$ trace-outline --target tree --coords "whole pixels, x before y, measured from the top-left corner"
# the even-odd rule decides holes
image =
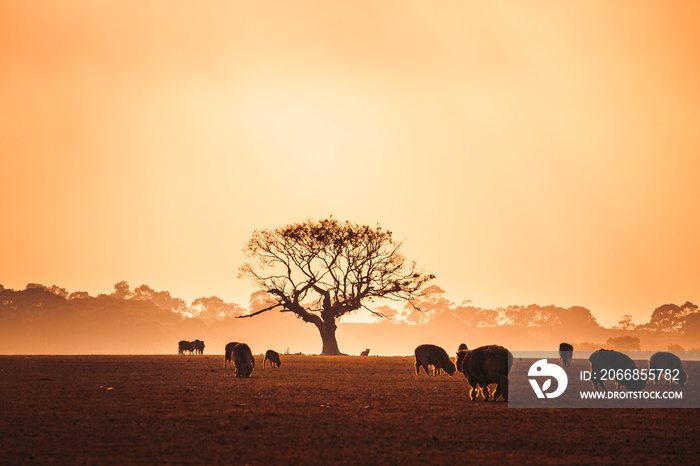
[[[195,317],[208,321],[220,320],[231,317],[241,315],[245,309],[234,303],[227,303],[222,299],[216,296],[208,297],[202,297],[193,301],[189,312]]]
[[[170,310],[177,313],[182,314],[187,311],[187,305],[185,301],[179,298],[172,297],[168,291],[164,291],[158,292],[151,288],[147,285],[143,284],[135,289],[128,299],[150,302],[163,309]],[[128,283],[126,287],[127,292],[126,296],[129,296],[128,291]]]
[[[52,285],[50,288],[41,284],[34,283],[30,283],[26,285],[26,290],[37,289],[41,289],[58,296],[65,298],[67,298],[69,294],[65,288],[60,287],[56,285]]]
[[[68,300],[81,299],[86,299],[90,298],[90,296],[88,292],[82,291],[78,291],[74,292],[71,292],[67,298]]]
[[[632,330],[635,328],[635,324],[632,321],[632,316],[627,314],[623,315],[623,320],[619,321],[617,325],[612,327],[614,329],[628,330]]]
[[[130,290],[130,287],[126,281],[120,281],[113,286],[115,290],[112,294],[112,296],[118,299],[129,299],[133,296]]]
[[[432,285],[424,289],[416,301],[412,303],[406,303],[404,307],[405,312],[402,314],[409,323],[418,324],[425,324],[444,313],[452,311],[454,307],[453,303],[443,296],[445,291],[436,285]],[[417,311],[416,307],[420,308]]]
[[[696,316],[700,314],[700,310],[697,305],[687,302],[680,306],[673,304],[667,304],[656,308],[653,312],[649,323],[637,326],[637,329],[648,330],[657,330],[665,332],[676,332],[685,328],[686,324]]]
[[[380,312],[368,308],[364,303],[379,298],[408,302],[412,304],[425,283],[435,277],[416,269],[415,263],[408,264],[399,251],[402,242],[394,242],[390,231],[348,222],[342,223],[332,218],[316,221],[309,220],[271,230],[256,230],[243,250],[251,260],[240,268],[240,277],[252,279],[260,288],[272,297],[274,303],[242,317],[251,317],[274,309],[292,313],[305,322],[314,324],[319,330],[322,341],[322,355],[340,355],[336,337],[337,322],[340,317],[363,308],[376,315],[384,317]]]

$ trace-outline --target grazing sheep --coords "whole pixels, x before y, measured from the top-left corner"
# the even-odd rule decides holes
[[[251,351],[248,345],[244,343],[239,343],[233,347],[233,360],[236,372],[236,377],[249,377],[253,371],[255,365],[255,361]]]
[[[462,372],[461,362],[462,362],[464,358],[464,353],[469,350],[468,349],[467,344],[463,343],[459,345],[457,354],[456,359],[456,368],[458,372]]]
[[[416,372],[419,376],[421,365],[428,376],[430,375],[429,366],[432,365],[435,369],[435,375],[439,374],[440,369],[445,370],[451,377],[456,370],[455,366],[444,349],[438,346],[430,344],[425,344],[417,347],[414,352],[416,363]]]
[[[595,390],[598,391],[598,387],[601,387],[603,391],[608,391],[602,379],[603,378],[610,380],[615,379],[616,386],[618,391],[624,386],[627,391],[640,391],[644,389],[646,385],[646,380],[642,380],[640,376],[636,381],[631,375],[637,368],[633,360],[628,356],[622,353],[612,350],[601,349],[594,352],[589,358],[591,369],[591,379]],[[614,374],[619,370],[629,370],[630,377],[624,377],[621,379],[616,379]]]
[[[270,367],[274,367],[279,368],[281,364],[279,355],[276,351],[272,350],[267,350],[266,354],[265,355],[263,365],[264,369],[266,364],[269,360]]]
[[[194,350],[195,354],[203,354],[204,348],[205,346],[204,341],[201,341],[197,339],[194,342]]]
[[[226,367],[233,364],[233,358],[232,360],[233,351],[234,347],[240,342],[229,342],[225,347],[225,367]]]
[[[369,348],[361,352],[360,356],[368,356],[370,351],[370,350]]]
[[[657,385],[659,381],[659,374],[657,371],[660,369],[664,371],[670,371],[670,378],[677,377],[677,380],[670,380],[666,377],[667,373],[663,375],[664,385],[676,383],[683,387],[689,377],[684,370],[680,358],[674,354],[669,352],[657,352],[650,357],[649,362],[649,372],[654,371],[654,384]],[[679,371],[675,374],[675,370]]]
[[[506,348],[496,345],[483,346],[473,350],[463,349],[461,344],[458,356],[457,365],[465,376],[471,388],[470,393],[470,399],[474,401],[480,390],[486,402],[490,397],[488,386],[492,384],[497,384],[491,398],[495,401],[501,396],[506,402],[508,398],[508,375],[513,363],[513,356]]]
[[[178,354],[184,354],[188,351],[192,354],[194,353],[195,347],[195,342],[185,341],[187,340],[183,340],[178,343]]]
[[[573,346],[567,343],[561,343],[559,346],[559,352],[561,360],[563,366],[570,366],[572,360],[573,352]]]

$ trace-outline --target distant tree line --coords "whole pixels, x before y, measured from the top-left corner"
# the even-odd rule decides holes
[[[20,313],[33,314],[37,317],[52,309],[60,308],[74,301],[88,301],[115,300],[149,303],[161,309],[171,311],[184,318],[199,318],[206,321],[214,321],[247,315],[269,306],[274,301],[265,291],[256,291],[250,296],[249,309],[234,303],[228,303],[216,296],[197,298],[189,306],[182,298],[174,297],[167,291],[157,291],[145,284],[132,289],[126,281],[120,281],[114,285],[114,292],[93,297],[84,291],[69,292],[64,288],[55,285],[47,286],[30,282],[24,290],[18,291],[6,288],[0,284],[0,310],[5,316]],[[453,321],[474,328],[483,328],[504,326],[538,328],[584,328],[603,329],[589,309],[578,306],[563,308],[552,305],[545,306],[537,305],[500,307],[495,309],[485,309],[473,306],[467,300],[458,305],[444,298],[445,291],[436,285],[429,287],[411,304],[397,310],[384,305],[376,308],[377,313],[395,322],[416,325]],[[697,305],[687,302],[682,305],[666,304],[655,309],[648,323],[638,325],[630,324],[629,316],[625,315],[618,325],[610,328],[620,330],[636,330],[700,334],[700,310]]]
[[[542,328],[555,328],[566,327],[603,329],[588,309],[578,306],[567,308],[563,308],[552,305],[542,306],[535,304],[524,306],[513,305],[504,308],[486,309],[472,306],[470,301],[463,301],[461,305],[456,305],[444,297],[445,290],[433,285],[427,288],[420,299],[416,300],[416,305],[420,310],[412,306],[405,306],[401,312],[384,308],[383,312],[411,324],[425,324],[432,321],[452,319],[468,326],[480,328],[504,326]]]
[[[147,285],[142,285],[132,290],[126,281],[120,281],[114,285],[114,292],[110,294],[100,294],[95,297],[84,291],[69,292],[64,288],[55,285],[47,286],[35,283],[28,284],[24,290],[18,291],[7,289],[0,284],[0,312],[7,317],[25,313],[25,317],[38,317],[46,311],[66,308],[78,303],[89,303],[96,306],[115,301],[151,304],[159,309],[171,311],[184,318],[196,317],[206,321],[213,321],[245,314],[247,310],[237,304],[224,302],[221,298],[215,296],[198,298],[189,305],[183,300],[173,296],[167,291],[156,291]]]
[[[582,350],[604,347],[621,350],[640,350],[652,341],[661,342],[671,350],[696,349],[700,330],[700,309],[692,303],[662,305],[654,310],[648,323],[634,326],[625,315],[618,325],[606,329],[600,325],[588,309],[578,306],[567,308],[548,305],[511,306],[493,309],[478,308],[466,300],[458,305],[446,299],[444,289],[431,285],[411,304],[397,310],[385,305],[375,307],[376,315],[384,315],[382,333],[403,332],[402,328],[426,326],[437,329],[456,329],[464,335],[500,335],[516,335],[525,331],[545,339],[566,338]],[[183,327],[180,323],[192,322],[232,329],[238,328],[234,318],[251,314],[270,307],[275,299],[261,289],[252,294],[247,308],[235,303],[228,303],[216,296],[197,298],[190,304],[166,291],[157,291],[146,285],[131,288],[126,281],[115,283],[113,293],[93,296],[84,291],[71,292],[56,285],[47,286],[35,283],[28,284],[24,290],[12,290],[0,285],[0,329],[20,328],[30,332],[35,328],[54,328],[69,335],[68,339],[79,335],[75,322],[81,322],[81,331],[113,334],[116,340],[122,334],[134,333],[136,327],[146,340],[148,334],[160,332],[165,336]]]

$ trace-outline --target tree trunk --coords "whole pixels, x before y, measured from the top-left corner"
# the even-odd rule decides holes
[[[336,338],[336,331],[337,327],[334,319],[327,322],[323,321],[316,324],[321,335],[323,346],[322,351],[322,355],[343,355],[339,350]]]

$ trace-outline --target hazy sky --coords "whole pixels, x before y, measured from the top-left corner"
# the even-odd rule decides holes
[[[21,289],[29,282],[60,285],[72,291],[109,292],[118,280],[168,291],[188,301],[211,294],[246,305],[253,285],[237,278],[243,246],[254,229],[332,216],[391,229],[404,243],[403,253],[431,274],[452,300],[487,307],[537,303],[588,307],[603,325],[615,324],[625,313],[641,324],[661,304],[700,300],[700,1],[457,1],[249,2],[109,1],[0,1],[0,219],[0,284]]]

